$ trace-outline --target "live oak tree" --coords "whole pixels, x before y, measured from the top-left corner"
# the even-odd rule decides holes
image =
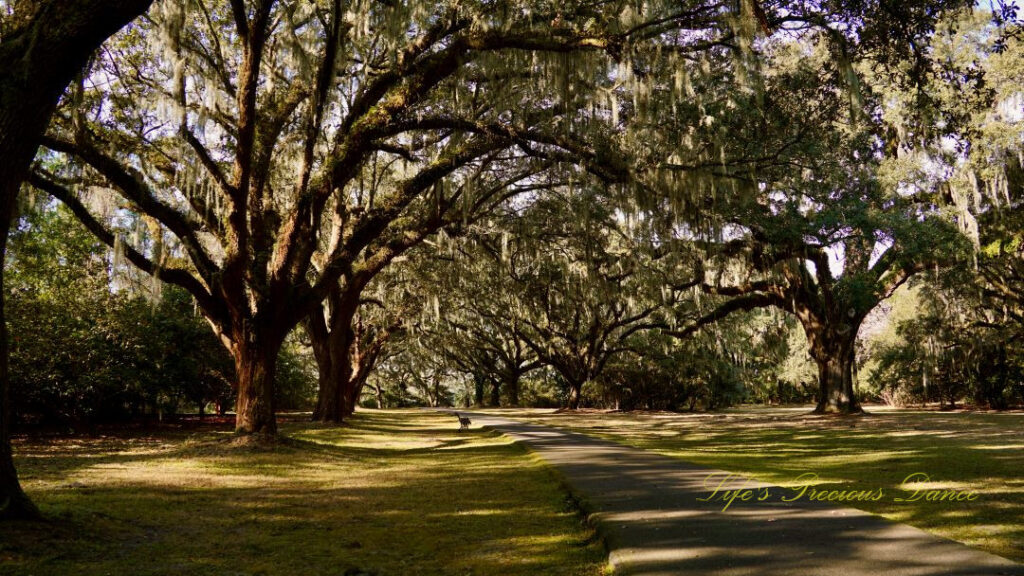
[[[92,54],[105,39],[148,8],[153,0],[86,0],[71,2],[56,0],[5,0],[0,3],[0,262],[3,258],[17,195],[44,131],[65,88],[82,69]],[[7,400],[8,372],[8,338],[3,313],[3,297],[0,293],[0,518],[30,518],[38,516],[38,511],[21,490],[11,456],[9,433],[10,419]],[[0,269],[0,286],[4,278]]]
[[[942,25],[932,44],[939,57],[966,73],[951,77],[955,82],[933,87],[933,101],[939,103],[937,111],[947,117],[960,118],[958,133],[931,144],[932,157],[949,175],[946,181],[947,194],[965,232],[976,244],[972,265],[949,268],[927,276],[922,289],[916,292],[920,304],[915,318],[899,323],[896,340],[881,348],[878,372],[897,398],[911,395],[924,401],[937,397],[952,406],[962,397],[993,408],[1006,408],[1015,396],[1022,401],[1020,353],[1024,332],[1024,253],[1021,232],[1021,203],[1024,198],[1024,123],[1020,87],[1024,79],[1024,55],[1021,51],[1021,24],[1008,22],[1000,35],[983,14],[965,14]],[[964,91],[956,82],[972,78],[985,80],[977,86],[992,104],[979,106],[965,102]]]
[[[405,372],[413,372],[413,360],[425,354],[446,368],[447,380],[458,374],[472,381],[474,403],[500,405],[503,394],[511,405],[518,403],[521,379],[540,366],[551,366],[567,384],[567,404],[578,408],[584,388],[596,380],[612,358],[628,349],[626,343],[632,334],[661,324],[662,286],[646,267],[651,261],[639,248],[645,238],[632,226],[616,220],[613,198],[599,192],[593,182],[570,169],[550,174],[548,182],[536,182],[536,189],[510,199],[459,237],[430,247],[431,258],[419,258],[415,264],[426,313],[411,334],[420,353],[407,354]],[[428,364],[426,359],[417,359],[418,365]]]
[[[543,363],[555,369],[568,385],[567,406],[573,410],[580,406],[584,387],[599,377],[611,359],[627,350],[630,336],[642,331],[666,326],[665,306],[673,304],[674,292],[663,290],[662,277],[654,271],[654,256],[648,226],[622,217],[613,200],[585,182],[552,190],[535,200],[513,224],[506,247],[494,266],[515,296],[515,306],[508,312],[519,318],[519,335]]]
[[[305,326],[317,363],[319,387],[313,418],[329,422],[341,421],[354,411],[371,374],[381,360],[387,356],[394,340],[407,334],[422,306],[421,297],[403,266],[384,266],[400,256],[396,254],[394,259],[373,264],[352,277],[358,278],[358,285],[347,278],[331,289],[322,307],[317,309],[307,318]],[[380,391],[378,387],[378,401],[382,404]]]
[[[543,70],[549,63],[535,54],[609,49],[628,40],[628,33],[611,38],[604,29],[552,24],[555,15],[496,11],[483,5],[291,3],[269,1],[162,3],[147,22],[128,30],[109,45],[75,93],[45,144],[74,168],[63,172],[38,169],[32,183],[64,201],[96,235],[145,272],[188,289],[235,360],[238,376],[237,431],[245,433],[275,433],[272,401],[274,361],[286,333],[312,312],[373,243],[382,259],[410,240],[396,228],[407,224],[410,208],[458,202],[465,189],[442,184],[461,170],[515,143],[538,154],[571,148],[575,157],[594,156],[594,152],[533,131],[549,114],[518,115],[529,92],[491,91],[503,96],[481,110],[473,97],[489,90],[488,69],[500,75]],[[359,194],[378,152],[401,158],[385,195]],[[116,227],[116,210],[132,210],[152,223],[142,243],[128,243]],[[311,278],[311,263],[321,253],[321,270]]]
[[[404,305],[403,295],[390,294],[377,299],[367,299],[365,295],[368,288],[393,260],[440,230],[446,229],[448,234],[456,234],[509,198],[532,188],[530,180],[550,167],[550,163],[510,150],[501,150],[482,159],[477,165],[467,168],[464,177],[440,184],[439,188],[454,187],[446,199],[426,198],[422,206],[415,206],[423,215],[395,225],[394,237],[382,238],[368,246],[363,254],[329,291],[322,308],[315,309],[306,321],[307,330],[314,347],[320,374],[320,385],[314,419],[338,422],[352,413],[372,364],[383,343],[379,340],[399,328],[400,319],[364,322],[373,304],[385,308]],[[366,196],[384,195],[390,185],[391,172],[402,157],[372,163],[366,182]]]
[[[799,131],[799,142],[783,158],[786,164],[750,173],[747,193],[719,203],[718,237],[705,236],[699,240],[718,264],[710,274],[699,273],[703,292],[722,297],[712,309],[675,334],[682,337],[733,312],[771,306],[793,313],[802,325],[819,372],[818,412],[860,412],[852,377],[857,331],[869,312],[911,276],[929,268],[952,264],[965,254],[966,240],[953,225],[970,228],[970,214],[939,209],[951,203],[948,175],[934,169],[938,142],[956,123],[934,123],[931,134],[924,135],[918,112],[926,116],[935,107],[921,107],[902,117],[892,109],[895,94],[906,93],[901,84],[881,75],[866,83],[853,75],[847,83],[857,85],[857,96],[844,101],[837,92],[794,93],[790,104],[767,100],[762,112],[773,132]],[[978,81],[969,74],[959,76],[967,85]],[[788,76],[789,86],[801,86],[799,77]],[[950,68],[936,65],[931,79]],[[814,59],[800,58],[800,66],[813,65]],[[785,70],[776,60],[769,68]],[[922,100],[911,94],[916,106]]]
[[[604,180],[623,182],[632,176],[628,160],[641,136],[634,133],[616,141],[615,131],[643,106],[655,84],[646,54],[668,54],[658,71],[685,67],[684,61],[703,52],[721,51],[717,38],[728,44],[740,34],[738,21],[764,15],[755,1],[735,3],[696,3],[683,7],[658,3],[614,8],[566,5],[544,15],[530,8],[525,22],[534,38],[525,42],[515,30],[515,17],[504,23],[506,38],[495,45],[535,51],[528,63],[518,54],[508,66],[486,58],[470,64],[472,93],[459,99],[459,86],[444,104],[445,114],[423,124],[428,130],[483,132],[509,137],[521,159],[517,164],[508,154],[480,162],[480,172],[469,180],[448,185],[453,189],[473,184],[474,196],[452,211],[453,201],[442,205],[431,218],[407,224],[405,242],[381,256],[365,255],[332,286],[323,311],[315,310],[308,320],[314,334],[324,342],[319,359],[322,383],[314,418],[339,422],[352,408],[353,389],[351,351],[355,342],[352,323],[365,285],[396,256],[441,228],[474,220],[503,199],[532,187],[532,180],[551,165],[534,166],[521,160],[530,158],[581,164]],[[392,181],[395,162],[421,153],[415,148],[381,150],[385,158],[364,177],[370,198]],[[511,390],[524,371],[505,353],[500,376]],[[499,122],[505,114],[517,117],[513,132],[500,125],[484,123],[498,102]],[[602,48],[609,58],[580,57],[572,54],[588,48]],[[537,51],[554,51],[560,54],[536,64]],[[513,109],[503,110],[509,104],[525,107],[525,115]],[[562,36],[581,33],[585,35],[566,43]],[[501,356],[506,348],[492,346],[489,350]],[[497,381],[492,386],[492,396],[499,393]]]
[[[66,202],[91,229],[135,266],[188,290],[235,359],[239,381],[237,431],[273,434],[272,377],[276,354],[286,334],[315,309],[376,243],[376,258],[386,259],[415,237],[424,206],[459,202],[473,193],[460,185],[490,155],[513,147],[526,156],[584,164],[610,181],[629,173],[628,164],[609,161],[608,138],[573,138],[576,133],[595,135],[613,119],[626,88],[643,89],[630,63],[650,44],[662,44],[682,58],[716,47],[718,38],[736,36],[730,23],[738,12],[733,5],[656,3],[595,8],[586,4],[530,9],[511,3],[347,3],[340,0],[305,3],[239,0],[219,2],[162,3],[147,22],[132,28],[109,45],[73,97],[45,144],[74,168],[66,171],[37,170],[32,183]],[[115,225],[117,209],[143,214],[153,226],[141,244],[124,242]],[[398,162],[384,196],[363,193],[373,161]],[[754,2],[741,2],[741,13],[752,19]]]
[[[437,246],[433,260],[423,260],[419,274],[428,290],[431,305],[436,302],[439,312],[437,321],[424,323],[422,329],[432,333],[444,356],[455,369],[473,378],[475,405],[501,406],[503,394],[508,405],[518,406],[523,376],[544,365],[523,337],[522,307],[506,276],[501,273],[503,245],[507,250],[510,232],[494,225],[506,217],[509,205],[524,202],[520,198],[511,200],[457,242]],[[543,185],[533,192],[543,194],[548,186]]]

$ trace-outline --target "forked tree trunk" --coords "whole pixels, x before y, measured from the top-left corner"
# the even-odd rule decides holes
[[[348,389],[352,374],[352,351],[355,335],[352,325],[358,305],[358,299],[343,300],[338,293],[328,296],[331,300],[331,316],[328,323],[324,318],[321,310],[315,311],[308,321],[309,335],[312,342],[318,367],[319,390],[313,416],[314,420],[327,423],[341,423],[350,412],[349,401],[351,390]]]
[[[328,339],[327,354],[323,357],[318,359],[319,382],[320,386],[317,397],[317,403],[313,414],[314,420],[327,423],[341,423],[350,412],[351,374],[350,350],[344,335],[332,332]]]

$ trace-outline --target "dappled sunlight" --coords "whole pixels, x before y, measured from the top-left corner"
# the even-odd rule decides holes
[[[59,573],[93,575],[121,573],[121,566],[132,565],[136,574],[197,573],[295,574],[295,558],[302,558],[302,574],[336,576],[347,571],[375,573],[573,574],[597,576],[605,563],[600,548],[581,524],[551,475],[536,459],[505,437],[489,432],[458,433],[446,415],[406,411],[358,414],[347,426],[329,428],[314,424],[287,423],[283,427],[291,438],[265,450],[252,451],[234,447],[213,434],[129,442],[122,439],[54,440],[41,445],[21,444],[25,485],[47,515],[61,518],[62,529],[44,534],[0,525],[0,557],[5,563],[5,574]]]
[[[659,413],[559,413],[519,410],[515,416],[534,422],[574,430],[719,469],[747,474],[756,479],[791,488],[799,475],[812,472],[818,476],[811,484],[824,489],[882,489],[887,496],[877,502],[851,502],[846,504],[1020,561],[1024,559],[1024,484],[1018,474],[1024,467],[1024,413],[942,412],[870,406],[866,416],[843,418],[809,415],[809,407],[744,407],[716,413],[675,414]],[[923,492],[916,501],[893,502],[895,497],[912,498],[914,489],[976,493],[976,501],[926,500]],[[913,473],[928,474],[928,483],[910,486],[902,484]]]

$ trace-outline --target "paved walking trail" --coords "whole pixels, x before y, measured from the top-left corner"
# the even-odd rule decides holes
[[[767,490],[772,496],[764,501],[735,502],[723,513],[724,502],[700,502],[714,490],[705,486],[710,473],[723,473],[655,453],[541,425],[530,424],[474,412],[473,423],[496,429],[519,440],[560,471],[572,493],[579,498],[607,544],[615,575],[786,576],[853,576],[1024,575],[1024,566],[858,510],[809,501],[781,502],[781,496],[793,496],[793,492],[766,484],[747,482],[743,486]],[[728,488],[740,487],[734,481]]]

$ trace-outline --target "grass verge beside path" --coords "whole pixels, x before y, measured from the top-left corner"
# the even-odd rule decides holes
[[[357,414],[349,426],[339,428],[294,422],[283,425],[283,434],[292,439],[266,450],[230,445],[230,431],[215,429],[17,442],[15,451],[24,486],[51,521],[45,524],[0,524],[0,573],[7,575],[305,575],[565,575],[596,576],[604,573],[605,555],[591,533],[584,529],[549,471],[535,457],[496,433],[457,433],[455,419],[442,413],[377,411]]]
[[[883,490],[884,496],[878,501],[846,502],[842,504],[875,513],[1019,562],[1024,562],[1024,420],[1023,413],[965,413],[935,412],[869,407],[869,416],[842,418],[809,415],[810,407],[795,408],[741,408],[718,413],[692,414],[652,413],[556,413],[532,410],[494,410],[489,412],[578,431],[636,447],[653,450],[694,463],[738,473],[786,487],[797,486],[800,474],[818,474],[818,490]],[[975,501],[928,501],[928,490],[974,491],[978,496]],[[931,481],[921,484],[902,484],[913,473],[927,474]]]

